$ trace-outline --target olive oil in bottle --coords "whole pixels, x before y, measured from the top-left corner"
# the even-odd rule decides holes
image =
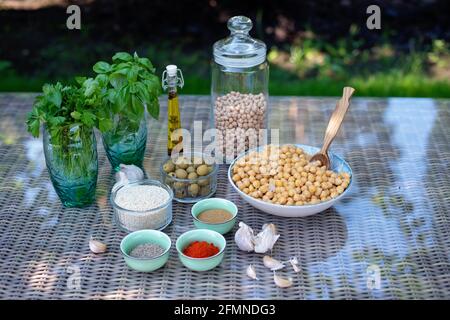
[[[174,150],[179,153],[182,152],[182,144],[183,138],[181,132],[176,132],[177,129],[181,129],[181,124],[180,111],[177,88],[179,87],[182,88],[184,84],[184,80],[180,69],[178,69],[176,65],[168,65],[163,73],[162,78],[162,85],[164,90],[167,90],[168,94],[168,131],[167,150],[169,157]]]

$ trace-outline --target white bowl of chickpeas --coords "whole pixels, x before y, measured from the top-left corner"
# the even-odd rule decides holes
[[[347,162],[340,157],[330,152],[329,155],[331,164],[328,171],[318,162],[312,163],[308,162],[312,155],[319,151],[319,148],[298,144],[277,146],[269,145],[250,150],[236,158],[229,167],[228,177],[231,184],[244,200],[256,208],[270,214],[286,217],[304,217],[321,212],[329,208],[336,202],[346,195],[352,184],[352,171]]]

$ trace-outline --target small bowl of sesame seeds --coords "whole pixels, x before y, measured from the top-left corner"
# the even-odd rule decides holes
[[[111,203],[114,210],[114,215],[116,223],[124,230],[129,232],[147,229],[158,230],[164,229],[172,221],[172,208],[173,192],[171,188],[164,184],[156,180],[147,179],[123,185],[112,191],[111,196]]]

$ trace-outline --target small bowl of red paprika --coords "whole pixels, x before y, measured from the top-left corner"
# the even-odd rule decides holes
[[[226,245],[226,239],[219,233],[211,230],[203,229],[196,229],[184,233],[176,240],[176,250],[177,248],[179,258],[184,266],[194,271],[205,271],[213,269],[222,262]]]

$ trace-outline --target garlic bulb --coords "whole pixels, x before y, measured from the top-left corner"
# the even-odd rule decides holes
[[[285,266],[284,263],[281,262],[267,255],[263,257],[263,260],[264,266],[268,268],[273,271],[281,269]]]
[[[240,250],[250,252],[254,250],[254,241],[253,243],[254,235],[253,230],[243,222],[239,222],[239,229],[236,231],[235,236],[235,241]]]
[[[249,278],[256,280],[258,280],[258,278],[257,278],[255,269],[253,265],[249,265],[246,270],[246,273]]]
[[[272,250],[273,246],[280,236],[276,234],[276,228],[274,224],[270,223],[271,224],[264,224],[261,232],[257,234],[254,240],[255,245],[253,250],[257,253],[265,253],[270,250]]]
[[[274,273],[274,281],[277,286],[281,288],[286,288],[292,286],[293,282],[292,278],[283,278],[279,276]]]
[[[113,193],[118,188],[129,183],[129,181],[127,178],[125,173],[121,171],[120,171],[116,173],[116,178],[117,182],[113,185],[112,189]]]
[[[97,240],[91,239],[89,242],[89,247],[92,252],[97,254],[98,253],[104,253],[107,249],[107,245]]]
[[[144,179],[144,174],[141,168],[138,167],[134,165],[130,165],[120,164],[119,168],[120,166],[119,172],[116,173],[116,180],[123,179],[120,174],[120,173],[124,173],[126,178],[130,182],[135,182]]]

